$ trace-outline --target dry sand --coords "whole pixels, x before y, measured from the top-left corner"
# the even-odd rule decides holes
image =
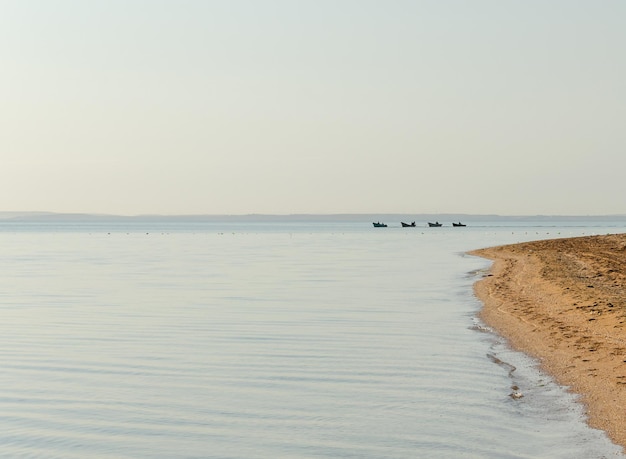
[[[470,253],[495,261],[490,274],[475,284],[476,295],[486,304],[481,312],[482,319],[508,340],[512,346],[537,358],[545,371],[551,374],[562,384],[581,395],[587,410],[589,424],[593,427],[605,430],[615,443],[626,448],[626,235],[608,235],[530,242],[478,250]]]

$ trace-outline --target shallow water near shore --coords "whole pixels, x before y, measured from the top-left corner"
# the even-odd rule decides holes
[[[511,350],[475,318],[481,306],[471,288],[489,266],[489,261],[464,254],[481,247],[539,239],[625,232],[624,226],[605,224],[501,226],[486,224],[464,228],[372,228],[369,222],[206,224],[149,223],[117,225],[103,222],[84,225],[13,224],[0,229],[0,366],[0,457],[58,458],[461,458],[592,458],[625,457],[603,432],[588,428],[576,397],[538,371],[532,359]]]

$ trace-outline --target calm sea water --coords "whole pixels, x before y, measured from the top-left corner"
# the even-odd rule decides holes
[[[575,397],[538,371],[533,360],[511,350],[475,318],[481,306],[471,288],[490,262],[464,254],[474,248],[535,239],[621,232],[626,228],[611,225],[481,226],[462,228],[372,228],[370,223],[270,224],[178,224],[153,222],[138,224],[6,224],[0,231],[0,456],[44,458],[590,458],[624,457],[602,432],[588,428]],[[525,397],[515,400],[509,396],[516,385]]]

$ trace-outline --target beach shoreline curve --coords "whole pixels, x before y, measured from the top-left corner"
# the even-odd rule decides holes
[[[526,242],[474,250],[467,253],[494,261],[488,273],[474,284],[474,292],[483,303],[479,317],[508,341],[512,348],[519,350],[537,359],[543,370],[554,377],[558,383],[579,394],[587,415],[587,422],[591,427],[604,430],[613,442],[626,449],[626,234],[612,234]]]

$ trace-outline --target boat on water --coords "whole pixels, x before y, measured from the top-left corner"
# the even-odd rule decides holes
[[[376,227],[387,227],[387,224],[379,222],[373,222],[373,226]]]
[[[415,221],[414,221],[409,224],[410,223],[401,222],[402,227],[415,227],[416,225]]]
[[[442,225],[442,224],[438,222],[432,223],[433,222],[428,222],[428,226],[431,227],[441,227]]]
[[[461,222],[455,223],[453,221],[453,227],[464,227],[467,225],[462,223]]]

